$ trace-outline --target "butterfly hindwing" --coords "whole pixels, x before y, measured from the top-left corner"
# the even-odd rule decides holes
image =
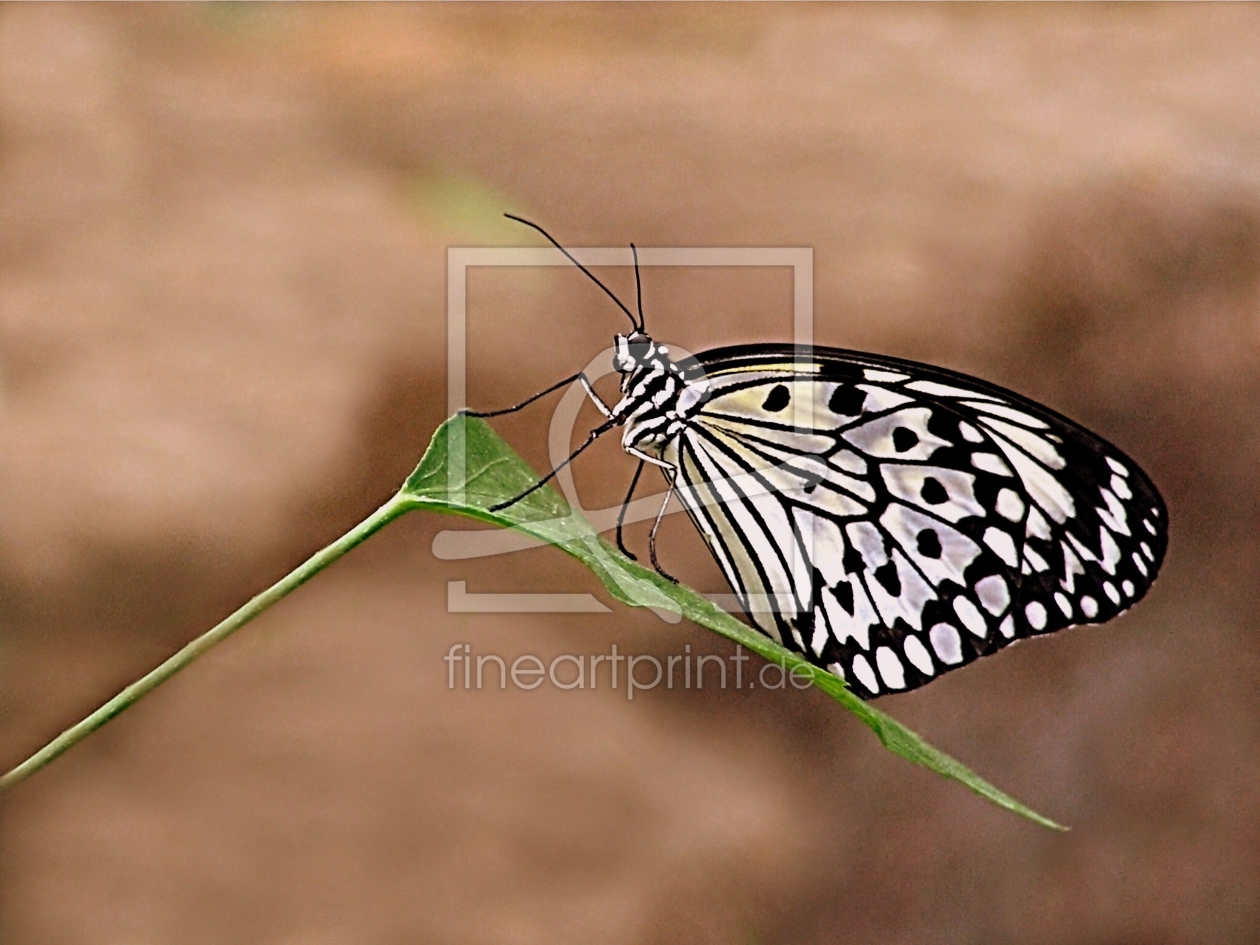
[[[905,691],[1022,637],[1111,618],[1142,597],[1158,570],[1166,544],[1166,518],[1160,497],[1142,472],[1118,450],[1052,411],[984,382],[929,366],[831,349],[816,349],[802,358],[789,346],[751,346],[701,354],[707,400],[665,452],[681,497],[755,624],[787,646],[841,675],[863,696]]]

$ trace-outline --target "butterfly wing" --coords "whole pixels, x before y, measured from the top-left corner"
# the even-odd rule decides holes
[[[677,468],[674,485],[752,620],[772,637],[845,678],[858,694],[869,697],[910,689],[1024,637],[1085,623],[1101,623],[1121,613],[1144,595],[1159,570],[1166,547],[1166,512],[1159,494],[1144,473],[1119,450],[1055,412],[987,382],[928,365],[836,349],[816,348],[801,358],[791,346],[755,346],[714,350],[698,357],[708,397],[682,433],[667,445],[664,457]]]

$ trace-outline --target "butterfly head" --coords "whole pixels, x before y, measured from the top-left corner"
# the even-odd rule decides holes
[[[636,330],[627,335],[615,335],[614,345],[613,368],[622,375],[622,391],[627,393],[654,378],[680,376],[679,367],[671,358],[667,347],[657,343],[642,331]]]
[[[631,375],[642,368],[649,366],[655,361],[668,361],[668,353],[666,348],[655,343],[651,338],[641,331],[635,331],[627,335],[620,335],[615,336],[613,365],[615,370],[624,375]]]

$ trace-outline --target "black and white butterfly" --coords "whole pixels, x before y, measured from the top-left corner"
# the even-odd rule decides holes
[[[722,348],[676,361],[644,331],[641,301],[638,318],[542,228],[520,219],[543,234],[618,303],[635,328],[615,339],[614,367],[621,375],[622,400],[610,407],[600,399],[584,375],[575,375],[501,414],[578,380],[607,419],[565,463],[606,431],[623,426],[622,447],[641,461],[629,488],[632,494],[645,463],[658,466],[705,539],[748,616],[767,635],[846,680],[856,693],[867,698],[912,689],[1022,638],[1110,620],[1144,596],[1159,571],[1167,545],[1167,515],[1161,496],[1141,469],[1118,449],[1061,415],[1010,391],[954,371],[890,357],[829,348],[766,344]],[[652,564],[659,570],[654,540],[659,514],[649,540]]]

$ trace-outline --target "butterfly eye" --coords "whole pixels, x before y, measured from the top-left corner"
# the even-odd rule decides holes
[[[651,359],[656,350],[656,346],[651,339],[640,333],[636,332],[628,336],[617,335],[615,339],[613,364],[614,369],[623,374],[631,374],[638,368]]]

